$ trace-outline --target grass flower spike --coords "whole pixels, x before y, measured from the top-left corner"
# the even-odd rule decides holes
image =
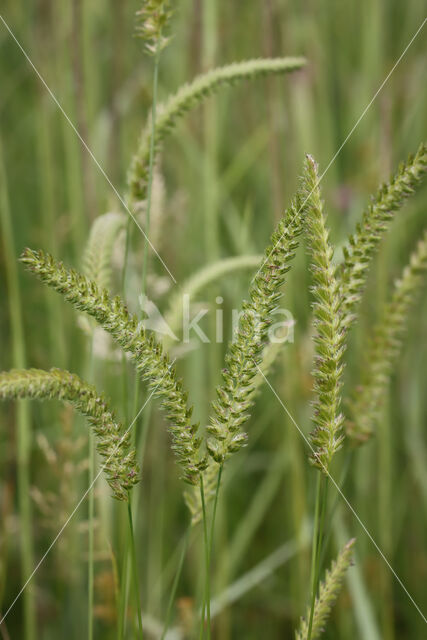
[[[344,265],[337,276],[342,287],[343,305],[342,310],[344,327],[348,327],[354,320],[354,310],[362,296],[370,263],[383,234],[394,215],[401,207],[406,199],[411,195],[421,183],[427,171],[427,148],[426,144],[421,144],[416,154],[410,156],[406,162],[401,164],[396,175],[387,183],[382,185],[378,191],[373,201],[363,215],[362,222],[357,225],[356,232],[351,236],[344,250]]]
[[[232,86],[245,79],[253,79],[261,76],[291,72],[301,68],[305,65],[305,60],[301,58],[279,58],[275,59],[267,59],[251,60],[232,64],[219,68],[197,77],[192,82],[181,87],[176,94],[169,98],[166,103],[157,106],[156,123],[153,143],[155,153],[159,151],[162,142],[166,136],[175,125],[178,119],[191,109],[198,105],[206,98],[220,90],[224,86]],[[137,151],[131,163],[128,179],[129,194],[128,199],[132,205],[145,201],[149,180],[150,149],[152,130],[150,121],[148,122],[141,135]]]
[[[373,429],[382,405],[381,400],[389,383],[391,374],[402,345],[402,339],[408,319],[409,311],[414,302],[416,296],[424,282],[427,270],[427,229],[410,258],[409,264],[404,268],[401,278],[396,281],[393,293],[390,301],[386,306],[383,316],[374,333],[370,348],[367,353],[363,374],[362,384],[358,388],[353,401],[350,405],[351,418],[347,426],[347,434],[357,443],[362,443],[372,435]]]
[[[305,218],[308,248],[311,256],[311,269],[313,278],[314,312],[316,354],[314,372],[316,399],[314,405],[314,420],[315,428],[311,434],[311,441],[316,449],[310,461],[326,473],[333,456],[341,447],[343,438],[342,432],[343,417],[340,411],[340,399],[341,379],[343,367],[341,361],[343,352],[344,332],[342,328],[340,309],[340,294],[334,274],[334,268],[332,263],[333,251],[330,246],[318,181],[317,165],[311,156],[307,156],[305,177],[303,182]]]
[[[268,330],[272,321],[272,315],[282,294],[281,289],[299,243],[298,237],[302,230],[302,224],[296,198],[278,225],[271,238],[271,243],[265,253],[265,258],[254,278],[249,291],[251,301],[243,303],[243,313],[238,330],[230,345],[225,361],[225,367],[222,372],[223,384],[217,388],[217,399],[213,404],[213,417],[207,429],[210,435],[207,444],[209,453],[216,462],[222,463],[228,455],[238,450],[246,441],[246,435],[240,429],[248,418],[248,410],[251,405],[251,395],[254,389],[254,380],[258,373],[258,366],[268,335]]]
[[[127,220],[124,214],[113,212],[108,212],[96,218],[92,225],[88,241],[83,256],[83,269],[85,274],[89,279],[95,281],[100,288],[110,289],[111,284],[112,266],[112,257],[115,244],[121,232],[125,230]]]
[[[353,550],[355,539],[351,539],[346,545],[332,564],[331,568],[327,572],[324,580],[320,585],[318,598],[316,598],[314,611],[313,622],[311,633],[311,640],[316,640],[324,630],[324,626],[332,608],[339,594],[345,574],[352,562]],[[308,636],[308,622],[310,611],[308,610],[305,618],[301,620],[300,628],[296,634],[296,640],[307,640]]]
[[[131,357],[143,379],[147,382],[154,395],[161,399],[161,404],[169,421],[173,442],[172,446],[183,472],[183,479],[192,484],[197,484],[200,472],[205,466],[205,460],[199,456],[200,439],[197,435],[198,425],[191,423],[192,408],[187,408],[187,395],[183,390],[181,381],[177,379],[175,369],[162,349],[152,336],[147,334],[137,318],[129,313],[119,296],[111,298],[105,289],[100,289],[98,285],[73,269],[68,269],[48,255],[41,251],[34,251],[27,249],[23,254],[21,259],[29,270],[36,274],[43,282],[60,293],[77,309],[87,313],[96,320]]]
[[[138,22],[136,30],[139,37],[144,41],[147,52],[151,55],[157,55],[168,45],[170,38],[165,35],[172,12],[169,0],[145,0],[143,6],[137,13]]]
[[[107,479],[115,497],[120,500],[127,500],[128,491],[139,481],[139,473],[135,458],[135,450],[129,450],[130,440],[130,434],[124,431],[121,424],[115,418],[104,397],[98,394],[93,386],[83,382],[77,375],[55,368],[48,371],[35,369],[23,370],[14,370],[0,373],[0,400],[27,398],[42,399],[56,399],[70,404],[81,414],[87,417],[97,439],[97,450],[104,460]]]

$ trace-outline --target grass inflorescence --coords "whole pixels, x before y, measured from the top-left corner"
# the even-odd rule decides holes
[[[282,637],[297,627],[296,640],[315,640],[326,628],[332,637],[420,637],[423,629],[410,607],[423,595],[420,558],[421,521],[411,507],[425,497],[425,452],[422,429],[425,401],[418,388],[425,347],[406,328],[422,326],[413,310],[423,288],[427,266],[427,236],[415,197],[390,244],[380,246],[399,211],[421,188],[427,172],[426,144],[422,144],[374,194],[348,239],[341,237],[356,217],[361,194],[373,190],[367,158],[388,175],[396,148],[410,148],[423,125],[412,107],[414,80],[405,70],[398,113],[384,90],[371,138],[348,137],[322,175],[313,157],[307,154],[294,198],[289,197],[306,147],[314,146],[319,159],[329,152],[331,133],[341,137],[352,85],[351,106],[365,114],[365,88],[377,82],[384,36],[379,2],[362,14],[370,29],[357,29],[363,72],[353,76],[354,52],[344,24],[330,11],[326,41],[320,23],[282,9],[276,1],[264,3],[259,16],[250,3],[222,8],[215,0],[181,6],[168,0],[143,0],[137,13],[134,76],[126,84],[123,32],[127,10],[115,2],[107,22],[95,3],[75,3],[69,13],[48,2],[27,39],[37,45],[47,80],[56,79],[72,122],[75,111],[79,130],[119,189],[125,188],[129,218],[101,193],[66,118],[59,143],[54,115],[44,104],[33,133],[21,109],[7,110],[4,136],[18,139],[18,148],[4,158],[0,147],[0,228],[4,251],[0,257],[9,301],[8,322],[0,325],[7,349],[0,378],[0,400],[17,400],[17,411],[6,413],[0,446],[4,480],[0,489],[0,632],[7,637],[82,636],[81,619],[87,619],[87,638],[174,637]],[[341,492],[400,575],[409,601],[397,600],[391,577],[369,555],[361,538],[358,555],[365,563],[351,570],[355,540],[346,544],[320,580],[336,549],[352,536],[339,504]],[[180,341],[183,313],[211,312],[224,320],[227,338],[240,305],[239,323],[227,347],[222,347],[212,321],[207,332],[214,344]],[[48,517],[53,540],[75,506],[71,504],[84,485],[89,508],[80,510],[52,570],[34,562],[40,544],[50,550],[38,517]],[[48,251],[24,250],[23,264],[47,286],[42,297],[19,278],[14,255],[33,238]],[[73,488],[62,506],[61,463],[39,463],[56,457],[50,441],[64,444],[63,421],[76,448],[64,458],[63,481]],[[259,54],[249,26],[256,24],[267,57],[213,66],[243,52],[238,38],[250,34],[245,50]],[[295,345],[271,338],[284,303],[295,316],[281,336],[291,327]],[[213,97],[200,119],[196,114],[170,147],[165,143],[182,118]],[[93,55],[108,22],[114,33],[114,56]],[[82,337],[53,290],[90,318],[76,324],[89,330]],[[174,268],[175,288],[149,256],[154,245]],[[35,409],[30,400],[59,400],[69,405],[66,418],[48,403]],[[85,431],[74,413],[81,414],[91,426],[88,456],[80,450]],[[13,597],[17,574],[25,585],[22,617]],[[117,501],[102,491],[91,491],[102,469]],[[260,77],[266,81],[235,95],[222,90]],[[135,308],[150,296],[156,318],[150,323]],[[273,396],[262,390],[265,378],[290,419],[285,425]],[[182,503],[172,459],[180,466],[188,512]],[[42,226],[27,195],[39,189]],[[398,487],[393,474],[409,459],[408,476]],[[367,443],[377,428],[379,441],[363,454],[353,445]],[[284,56],[288,41],[311,58]],[[157,308],[170,331],[156,338]],[[15,80],[6,75],[3,108],[13,93]],[[164,448],[162,420],[171,431],[172,454]],[[394,543],[394,531],[411,544],[403,553]],[[336,604],[346,576],[351,597]],[[184,56],[172,50],[183,34],[187,37]],[[177,77],[195,77],[167,96]],[[20,539],[20,573],[16,570],[14,536]],[[78,371],[104,389],[105,395],[70,371]],[[12,193],[14,216],[8,201],[8,174],[18,195]],[[49,24],[49,39],[37,32],[39,19]],[[38,161],[25,164],[35,138]],[[132,216],[146,238],[132,237]],[[339,490],[332,504],[328,492],[329,478]],[[401,274],[388,294],[389,273]],[[140,137],[140,101],[147,107]],[[294,428],[308,434],[306,451]],[[87,589],[82,589],[81,566],[87,567]],[[127,172],[121,161],[124,151],[132,158]],[[111,66],[106,74],[96,72],[105,59]],[[79,271],[65,266],[52,255],[81,267]],[[404,51],[406,66],[417,44]],[[156,180],[162,183],[162,197],[156,200]],[[163,414],[148,403],[157,397]],[[160,219],[163,236],[152,235]],[[15,515],[15,456],[18,507]],[[64,163],[54,160],[64,146]],[[25,81],[25,104],[32,90]],[[396,121],[404,121],[400,141]],[[71,51],[71,73],[64,72]],[[62,54],[50,56],[59,42]],[[404,25],[413,16],[408,5]],[[280,206],[291,202],[280,219]],[[311,535],[311,575],[308,559]],[[313,495],[314,519],[309,517]]]
[[[0,373],[0,400],[27,398],[43,400],[48,399],[54,399],[71,404],[77,411],[87,418],[93,430],[97,440],[97,449],[104,461],[104,468],[108,482],[116,499],[127,501],[128,493],[139,480],[139,471],[135,456],[135,451],[130,448],[130,435],[116,419],[103,396],[98,394],[93,386],[81,380],[77,375],[66,371],[53,368],[48,371],[33,369],[15,370]]]

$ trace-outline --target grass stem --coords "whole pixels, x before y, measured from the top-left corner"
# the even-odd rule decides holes
[[[209,544],[205,498],[204,489],[203,476],[201,473],[200,478],[200,492],[202,505],[204,542],[205,564],[205,576],[204,599],[202,608],[199,639],[201,640],[204,636],[205,614],[207,619],[208,633],[208,638],[210,638],[210,571],[209,548]]]
[[[89,435],[89,487],[93,488],[89,492],[88,518],[89,522],[88,539],[88,640],[93,640],[93,609],[94,599],[93,595],[94,583],[94,488],[92,486],[94,480],[95,448],[94,435],[91,431]]]
[[[137,610],[139,636],[140,640],[143,640],[143,632],[141,610],[141,604],[138,575],[138,570],[136,558],[136,552],[134,536],[132,512],[130,493],[128,496],[128,517],[130,536],[130,548],[134,590],[134,594]]]
[[[324,520],[326,508],[327,480],[323,478],[323,474],[319,472],[317,480],[315,511],[312,550],[311,575],[311,602],[309,623],[308,627],[307,640],[311,640],[313,621],[314,609],[318,586],[319,581],[321,548],[323,533]]]
[[[191,524],[190,524],[185,535],[182,545],[182,547],[177,569],[173,583],[171,592],[168,603],[164,626],[161,638],[161,640],[165,639],[168,628],[169,627],[173,604],[175,600],[177,589],[181,575],[184,562],[185,556],[187,552],[189,541],[192,528]]]
[[[150,148],[148,181],[147,194],[146,219],[145,220],[145,237],[143,258],[142,281],[142,293],[144,294],[146,290],[146,284],[148,265],[149,240],[152,194],[155,147],[156,118],[158,85],[158,79],[160,52],[157,50],[154,61],[153,86],[152,117],[151,115],[151,131]]]
[[[200,484],[203,518],[204,540],[205,551],[206,573],[205,589],[204,600],[202,606],[201,618],[200,637],[201,639],[203,636],[205,618],[205,613],[206,611],[207,629],[208,640],[211,636],[210,619],[210,567],[212,554],[214,531],[217,508],[219,491],[222,475],[223,465],[221,464],[219,468],[213,507],[212,519],[211,524],[210,535],[208,538],[207,521],[203,478],[201,474]]]

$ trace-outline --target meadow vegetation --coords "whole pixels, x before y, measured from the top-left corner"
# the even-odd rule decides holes
[[[425,290],[427,266],[425,109],[427,97],[422,81],[422,32],[398,59],[425,19],[416,1],[386,9],[378,2],[331,3],[325,11],[291,2],[227,4],[206,0],[184,3],[150,0],[141,4],[78,1],[69,6],[47,0],[31,6],[20,0],[2,8],[0,75],[0,293],[1,297],[0,408],[0,632],[3,638],[221,638],[363,638],[369,640],[424,637],[427,592],[425,587],[427,483],[425,368]],[[271,340],[281,309],[286,309],[286,340]],[[201,332],[188,335],[181,322],[187,312],[200,319]],[[6,26],[14,33],[59,102],[53,100]]]

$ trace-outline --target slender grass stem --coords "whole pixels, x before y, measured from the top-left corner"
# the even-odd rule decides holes
[[[88,640],[93,640],[93,615],[94,593],[94,491],[93,488],[89,493],[89,500],[88,517],[89,521],[88,540]],[[89,486],[91,488],[94,480],[95,452],[95,440],[93,432],[89,434]]]
[[[88,458],[89,458],[88,481],[88,487],[92,488],[89,492],[88,515],[88,640],[93,640],[93,625],[94,617],[93,613],[94,601],[94,521],[95,503],[94,488],[93,486],[95,474],[95,438],[94,433],[90,430],[89,437]],[[94,351],[94,339],[92,335],[88,357],[88,376],[91,381],[93,379],[95,366]]]
[[[157,50],[154,61],[153,86],[152,114],[149,164],[147,195],[146,217],[145,224],[145,236],[143,260],[142,281],[142,293],[145,293],[148,264],[149,242],[150,224],[152,195],[153,173],[154,166],[155,144],[156,118],[158,86],[159,58],[160,60],[160,51]]]
[[[174,579],[171,592],[168,603],[164,626],[161,638],[161,640],[164,640],[169,626],[172,611],[172,607],[175,600],[177,589],[182,572],[185,556],[187,552],[190,536],[192,528],[191,524],[190,524],[185,535],[183,542],[177,570]]]
[[[213,507],[212,519],[211,524],[210,535],[208,538],[206,509],[203,482],[203,477],[201,476],[200,486],[202,505],[203,518],[204,540],[205,550],[206,572],[205,590],[204,599],[202,606],[201,618],[200,637],[201,639],[203,636],[204,624],[206,611],[207,626],[208,632],[207,630],[208,640],[211,636],[210,619],[210,569],[213,545],[214,530],[217,508],[219,491],[222,475],[223,465],[221,464],[219,469]]]
[[[323,557],[324,530],[325,516],[326,512],[327,498],[328,483],[328,479],[329,478],[325,477],[322,483],[321,510],[320,515],[319,534],[317,552],[316,583],[316,594],[318,587]]]
[[[322,475],[319,471],[317,479],[315,510],[312,546],[311,575],[311,604],[307,640],[311,640],[311,636],[313,623],[314,608],[317,589],[316,578],[318,557],[318,546],[320,523],[321,500],[322,490]]]
[[[128,589],[128,582],[127,578],[129,569],[128,568],[129,560],[128,549],[126,549],[125,553],[120,582],[119,612],[118,615],[117,638],[119,640],[123,640],[125,629],[125,622],[127,605]]]
[[[149,239],[151,210],[153,174],[155,149],[156,112],[157,108],[158,78],[160,52],[157,50],[154,61],[153,86],[152,114],[150,147],[149,170],[147,192],[147,200],[145,226],[145,236],[143,258],[141,289],[142,296],[146,293],[146,285],[148,266]],[[135,376],[133,416],[138,408],[140,385],[139,376]],[[137,433],[137,424],[134,432]]]
[[[210,571],[209,548],[209,544],[206,509],[204,489],[203,476],[201,473],[200,478],[200,492],[202,505],[204,542],[205,566],[205,575],[204,598],[201,617],[200,628],[200,632],[199,636],[200,640],[204,637],[205,613],[206,613],[208,632],[208,638],[210,638]]]
[[[136,552],[133,526],[132,509],[130,497],[128,493],[128,517],[130,536],[130,541],[131,549],[130,547],[131,557],[134,590],[134,594],[137,610],[139,636],[140,640],[143,640],[143,632],[141,610],[141,604],[138,575],[138,570],[136,558]]]
[[[337,491],[335,497],[329,509],[329,519],[328,517],[329,524],[326,528],[323,547],[320,559],[320,567],[322,567],[325,557],[327,547],[333,531],[332,524],[337,508],[340,503],[340,495]],[[352,469],[355,450],[353,449],[348,449],[345,456],[342,470],[338,485],[342,491],[344,489],[350,468]]]
[[[157,102],[158,84],[158,76],[160,52],[156,52],[154,63],[153,82],[152,123],[151,132],[149,170],[145,227],[145,238],[143,258],[142,276],[141,293],[144,294],[146,290],[146,284],[148,264],[148,255],[149,245],[148,241],[150,224],[152,185],[153,179],[154,153],[154,146],[156,119]],[[129,219],[126,231],[125,251],[121,282],[123,294],[125,294],[126,284],[126,277],[131,238],[131,224]],[[133,415],[135,415],[138,408],[140,388],[140,378],[136,375],[135,377],[133,399]],[[126,362],[124,358],[122,365],[123,367],[123,386],[125,399],[127,397],[127,379]],[[123,583],[126,584],[128,580],[127,573],[129,569],[129,563],[125,561],[123,576]],[[122,638],[124,620],[119,621],[119,638]],[[133,439],[135,443],[138,428],[138,422],[133,431]],[[130,504],[129,502],[130,516],[132,513]],[[132,539],[133,537],[133,527],[132,529]],[[141,628],[141,638],[142,636],[142,626]]]
[[[223,468],[223,464],[221,464],[219,468],[215,494],[213,508],[213,512],[212,519],[210,536],[209,551],[209,560],[211,560],[212,554],[213,545],[214,531],[215,523],[217,508],[219,491],[220,487]]]

